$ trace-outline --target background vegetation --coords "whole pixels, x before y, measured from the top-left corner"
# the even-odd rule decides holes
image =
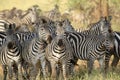
[[[12,9],[14,7],[25,10],[32,6],[36,4],[39,5],[41,10],[44,11],[49,11],[54,8],[54,6],[56,3],[59,7],[60,11],[63,16],[64,17],[68,17],[71,21],[74,27],[77,28],[83,27],[87,27],[88,24],[93,23],[99,20],[100,16],[104,16],[111,15],[113,17],[112,22],[112,27],[114,31],[120,31],[120,0],[0,0],[0,10],[8,9]],[[88,80],[88,76],[86,74],[87,69],[84,66],[86,66],[86,64],[84,65],[84,62],[79,62],[80,66],[80,71],[78,75],[73,77],[73,80]],[[120,74],[120,68],[119,64],[118,67],[115,73],[110,72],[108,75],[108,76],[107,80],[119,80],[120,78],[119,74]],[[95,63],[95,69],[91,78],[91,80],[102,80],[101,76],[97,70],[98,66],[98,63]],[[0,66],[0,74],[2,77],[2,70]],[[67,14],[69,15],[64,15]],[[1,77],[0,80],[2,79]]]
[[[12,9],[14,7],[18,7],[16,8],[25,10],[33,5],[37,4],[38,5],[39,5],[41,10],[44,11],[49,11],[54,8],[55,3],[56,4],[59,5],[60,11],[63,15],[64,13],[69,11],[70,12],[70,16],[69,16],[71,21],[75,28],[84,27],[85,27],[89,24],[97,21],[98,19],[99,21],[100,16],[112,15],[111,16],[113,17],[112,22],[112,28],[116,31],[120,31],[120,26],[119,28],[120,22],[119,23],[120,19],[120,7],[119,3],[120,5],[120,0],[1,0],[0,3],[0,10],[8,9]]]

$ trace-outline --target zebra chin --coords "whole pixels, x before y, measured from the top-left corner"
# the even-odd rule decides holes
[[[9,42],[7,46],[8,49],[13,49],[15,45],[15,42]]]

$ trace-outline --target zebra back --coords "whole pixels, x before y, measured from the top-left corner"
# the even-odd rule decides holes
[[[110,27],[107,27],[106,25],[111,25],[111,24],[109,24],[111,20],[111,17],[109,16],[108,19],[106,17],[101,17],[99,21],[93,24],[89,25],[88,29],[83,31],[80,31],[82,34],[86,34],[86,35],[99,35],[101,34],[108,31],[109,28],[109,31],[112,31],[112,29],[111,26]],[[78,31],[79,31],[79,30]]]

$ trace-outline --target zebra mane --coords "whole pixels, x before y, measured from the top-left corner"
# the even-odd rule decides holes
[[[99,28],[100,24],[101,26],[101,21],[103,21],[107,23],[109,23],[111,21],[112,17],[110,16],[106,17],[101,17],[99,21],[95,23],[92,23],[88,25],[89,30],[93,30]]]
[[[99,22],[100,24],[101,20],[99,21],[98,22],[89,24],[87,28],[90,30],[93,29],[99,28],[99,24],[100,26]]]
[[[21,19],[25,17],[25,16],[29,14],[29,11],[28,11],[23,15],[22,14]]]

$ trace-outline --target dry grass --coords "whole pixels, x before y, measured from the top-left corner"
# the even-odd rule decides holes
[[[119,63],[115,71],[113,73],[110,67],[109,70],[109,71],[106,78],[103,78],[102,74],[100,72],[99,65],[97,61],[95,61],[94,66],[94,68],[91,75],[89,76],[91,77],[88,77],[87,72],[87,68],[86,61],[79,60],[78,62],[79,66],[76,66],[75,69],[76,73],[75,74],[70,80],[120,80],[120,75],[119,77],[120,73],[120,68],[119,70],[120,65]],[[0,80],[2,80],[3,76],[2,72],[2,68],[0,66]],[[38,75],[36,80],[40,80],[40,78]],[[112,59],[111,57],[110,64],[112,60]],[[61,79],[63,80],[63,78]],[[20,80],[22,80],[21,78]],[[48,80],[50,80],[49,78]]]

